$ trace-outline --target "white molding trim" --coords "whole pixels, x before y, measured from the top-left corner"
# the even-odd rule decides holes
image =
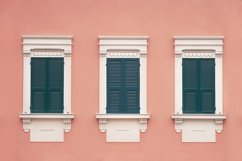
[[[217,133],[221,133],[223,130],[223,126],[222,126],[225,119],[226,119],[226,115],[221,115],[223,114],[218,115],[214,114],[174,114],[173,113],[172,118],[175,122],[175,129],[178,133],[182,132],[182,124],[187,120],[213,120],[216,127],[215,126],[215,130]]]
[[[51,123],[55,119],[57,124],[59,124],[59,119],[63,119],[62,125],[66,127],[65,131],[67,132],[70,131],[71,126],[70,126],[72,118],[64,118],[69,115],[73,115],[71,112],[71,64],[72,42],[72,36],[53,36],[27,35],[23,35],[23,67],[23,112],[19,116],[23,121],[23,125],[24,131],[30,131],[32,130],[27,128],[30,127],[35,128],[40,125],[47,120],[51,119]],[[53,57],[63,57],[64,59],[64,109],[63,114],[41,114],[37,115],[35,114],[31,114],[30,108],[31,92],[30,94],[31,84],[31,67],[30,65],[32,57],[37,57],[41,58],[46,57],[50,58]],[[45,139],[52,141],[45,137],[44,139],[40,137],[39,141],[45,141]],[[39,121],[30,126],[32,124],[32,120],[36,120],[35,119]],[[56,141],[63,140],[62,136],[60,140],[54,138],[52,139]],[[33,141],[38,141],[38,138],[34,137]],[[55,131],[61,131],[59,129]],[[55,134],[56,136],[59,134]],[[54,127],[54,123],[53,124]]]
[[[144,116],[150,116],[147,113],[147,56],[148,36],[99,36],[99,52],[100,56],[99,81],[99,114],[96,115],[96,117],[99,121],[99,127],[102,132],[108,131],[108,129],[112,129],[114,124],[119,127],[119,124],[111,123],[109,122],[115,122],[115,120],[119,120],[119,122],[127,125],[127,128],[131,124],[135,126],[134,128],[138,129],[144,133],[147,128],[147,122],[148,118],[141,118]],[[106,92],[107,94],[106,87],[106,66],[107,58],[140,58],[140,114],[130,115],[111,115],[106,113]],[[135,142],[139,141],[139,136],[136,132],[134,139],[121,139],[122,135],[118,137],[113,137],[115,133],[107,134],[107,141],[114,142]],[[128,135],[133,135],[132,133]],[[129,122],[132,121],[132,123]]]
[[[107,128],[106,126],[108,122],[108,121],[113,120],[138,120],[139,125],[140,123],[140,129],[139,127],[140,132],[146,132],[147,128],[147,124],[150,117],[150,115],[148,114],[96,114],[96,117],[99,121],[99,130],[102,132],[106,132]]]
[[[70,132],[71,128],[71,120],[74,119],[74,114],[22,114],[22,112],[19,116],[23,121],[23,130],[26,132],[30,132],[31,128],[30,129],[31,125],[31,121],[34,119],[59,119],[63,121],[63,130],[66,132]]]
[[[182,59],[185,58],[214,58],[216,66],[215,67],[215,104],[216,108],[215,115],[216,117],[222,115],[223,115],[223,93],[222,86],[223,82],[222,75],[223,71],[222,66],[223,44],[224,36],[174,36],[175,56],[175,114],[179,115],[183,115],[182,108]],[[175,126],[177,133],[182,131],[181,127],[182,123],[181,118],[173,118],[174,116],[171,117],[175,120]],[[189,118],[184,118],[182,120],[194,120],[194,119],[203,120],[199,115],[193,115],[192,119],[188,117]],[[215,127],[214,131],[215,130],[218,132],[220,128],[219,127],[217,131]],[[215,122],[217,122],[217,118],[214,118]]]

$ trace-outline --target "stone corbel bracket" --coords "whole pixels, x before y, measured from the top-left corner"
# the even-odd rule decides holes
[[[214,120],[214,122],[215,128],[214,128],[217,133],[221,133],[223,130],[223,125],[225,118],[226,120],[226,115],[222,114],[173,114],[172,117],[175,123],[175,129],[177,133],[183,132],[182,131],[182,126],[185,120]]]
[[[138,120],[139,126],[140,133],[141,132],[146,132],[147,128],[148,121],[150,117],[150,115],[148,114],[96,114],[96,118],[98,119],[99,125],[99,130],[102,132],[106,132],[107,128],[107,125],[110,120]]]
[[[70,132],[71,128],[71,123],[73,118],[74,120],[74,114],[22,114],[22,113],[18,116],[22,119],[23,123],[23,130],[26,132],[30,132],[31,128],[31,124],[32,120],[37,119],[49,119],[62,120],[63,122],[63,130],[66,132]]]

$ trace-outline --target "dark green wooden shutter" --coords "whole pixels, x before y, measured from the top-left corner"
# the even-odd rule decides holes
[[[125,70],[124,81],[124,102],[125,106],[124,107],[124,112],[129,113],[139,113],[140,107],[139,94],[139,90],[140,84],[139,86],[140,81],[139,78],[140,74],[139,67],[140,69],[139,63],[139,59],[127,59],[125,60],[124,61],[124,72]]]
[[[47,77],[47,61],[43,58],[32,58],[31,61],[31,112],[34,113],[41,113],[46,112],[47,96],[47,87],[46,83]]]
[[[139,107],[139,59],[128,59],[112,58],[108,58],[107,61],[107,113],[139,113],[140,108]]]
[[[201,113],[214,113],[215,111],[215,60],[213,59],[201,59],[200,64],[200,95],[201,103],[200,105]]]
[[[48,70],[48,112],[53,113],[62,113],[63,111],[63,89],[64,71],[64,62],[63,58],[51,58],[49,59]]]
[[[63,111],[63,89],[64,83],[63,85],[64,79],[64,59],[62,58],[32,58],[31,61],[31,112],[34,113],[62,113]]]
[[[122,79],[123,73],[122,59],[107,59],[107,113],[121,113],[122,111],[121,107],[123,106],[122,93],[122,89],[123,83]]]
[[[215,60],[213,59],[183,59],[183,113],[214,113],[215,111]]]
[[[198,63],[198,59],[183,59],[183,113],[195,113],[198,111],[199,101],[199,89],[198,74],[199,70]]]

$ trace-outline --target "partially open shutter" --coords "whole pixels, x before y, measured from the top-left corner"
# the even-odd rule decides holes
[[[139,59],[125,59],[124,62],[124,69],[125,73],[124,77],[124,86],[125,84],[124,91],[124,112],[127,113],[139,113],[140,110],[139,97],[140,75],[140,68]]]
[[[107,58],[107,113],[120,113],[122,112],[121,107],[123,106],[122,91],[122,82],[123,84],[122,77],[123,70],[122,63],[122,59],[113,59],[109,58],[108,60]]]
[[[47,100],[47,86],[46,82],[47,76],[47,63],[46,59],[42,58],[32,58],[31,61],[31,113],[42,113],[47,112],[46,106]]]
[[[215,111],[215,60],[213,59],[201,59],[200,64],[200,92],[201,102],[200,106],[201,110],[201,113],[214,113]]]
[[[183,59],[183,113],[197,113],[199,110],[199,69],[199,60],[197,59]]]
[[[63,105],[63,92],[64,68],[64,59],[62,58],[51,58],[49,59],[48,70],[48,107],[49,113],[62,113],[64,108]]]

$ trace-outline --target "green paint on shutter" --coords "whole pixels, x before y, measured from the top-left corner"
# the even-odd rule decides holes
[[[32,58],[31,61],[31,112],[34,113],[62,113],[63,111],[63,92],[64,68],[63,63],[64,65],[64,59],[62,58]]]
[[[189,59],[183,59],[183,113],[214,113],[215,111],[215,66],[214,59],[193,59],[187,58]]]
[[[123,80],[122,75],[123,69],[122,64],[122,60],[120,59],[108,59],[107,62],[107,113],[121,113],[121,107],[123,106],[122,93]]]
[[[198,59],[183,59],[183,112],[186,113],[197,113],[198,110],[199,112],[199,79],[198,74],[199,72]]]
[[[43,58],[32,58],[31,61],[31,112],[34,113],[41,113],[46,112],[47,98],[47,88],[46,84],[47,78],[47,61]]]
[[[124,102],[125,106],[124,107],[124,112],[129,113],[139,113],[140,107],[139,93],[140,81],[140,73],[139,69],[140,69],[139,63],[139,59],[126,59],[128,60],[123,60],[124,62]]]
[[[50,57],[49,62],[48,71],[49,69],[48,76],[48,112],[53,113],[62,113],[63,111],[63,89],[64,71],[64,65],[63,67],[64,62],[63,58],[51,58]]]
[[[200,64],[200,88],[201,106],[200,104],[201,113],[214,113],[215,111],[215,60],[213,59],[201,59]]]
[[[107,61],[107,113],[139,113],[140,108],[139,107],[139,59],[133,58],[128,59],[114,58],[108,58]]]

